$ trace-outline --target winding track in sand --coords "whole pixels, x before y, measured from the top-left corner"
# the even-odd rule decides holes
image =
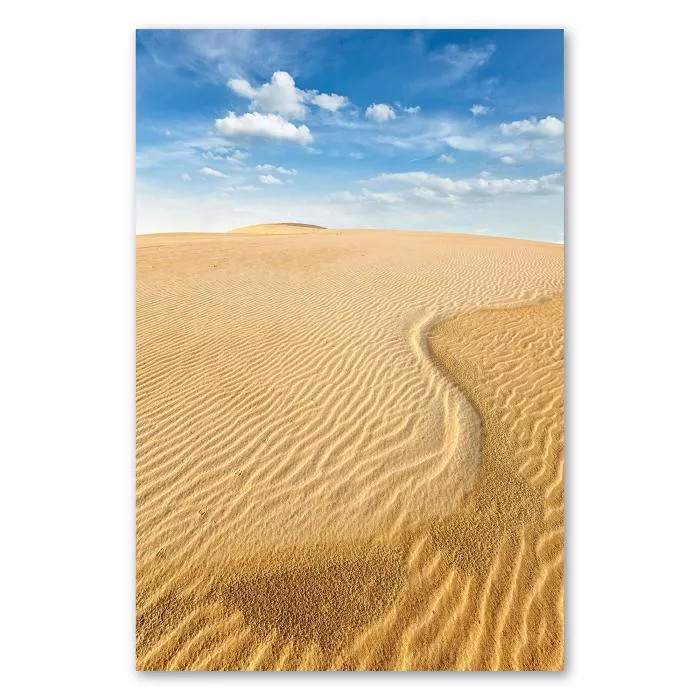
[[[561,310],[534,324],[523,308],[483,312],[485,307],[529,307],[562,294],[563,258],[560,246],[482,237],[401,232],[320,230],[279,225],[218,235],[179,234],[138,237],[137,249],[137,667],[144,669],[217,669],[558,668],[561,664],[561,478],[547,463],[562,408],[550,396],[535,431],[547,426],[549,444],[519,445],[503,454],[493,451],[494,437],[511,419],[526,441],[531,424],[498,414],[504,396],[510,407],[524,389],[533,388],[520,409],[538,400],[558,382],[550,351],[537,368],[510,352],[498,362],[516,362],[500,386],[475,358],[499,355],[489,343],[501,333],[503,314],[514,314],[503,347],[520,347],[526,359],[538,342],[554,349],[553,333],[538,330],[561,325]],[[546,524],[537,484],[515,501],[507,521],[474,516],[474,503],[498,514],[503,504],[484,495],[511,484],[509,473],[522,454],[552,499]],[[470,356],[473,320],[485,312],[500,320],[481,323],[483,352]],[[506,476],[484,486],[484,473]],[[483,395],[470,393],[473,383],[485,389]]]

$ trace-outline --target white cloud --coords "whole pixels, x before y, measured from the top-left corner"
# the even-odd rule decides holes
[[[484,105],[480,104],[473,104],[469,111],[475,116],[482,116],[486,114],[492,110]]]
[[[247,113],[240,116],[230,111],[227,117],[215,120],[215,129],[224,137],[232,140],[256,138],[295,142],[303,145],[307,145],[313,142],[312,134],[306,125],[297,126],[288,121],[284,117],[274,114],[262,114],[257,112]]]
[[[208,167],[204,167],[200,169],[200,173],[210,176],[221,178],[227,178],[227,175],[217,170]]]
[[[291,119],[303,119],[307,112],[306,103],[313,104],[327,111],[334,113],[350,104],[348,97],[333,93],[327,94],[312,90],[305,91],[297,88],[293,77],[285,71],[276,71],[269,82],[255,87],[246,80],[238,78],[229,80],[227,85],[235,94],[250,100],[249,109],[271,113],[276,113]]]
[[[192,180],[191,176],[187,173],[185,173],[181,175],[181,179],[184,181],[190,181]]]
[[[307,92],[306,96],[309,101],[325,110],[334,113],[350,104],[349,100],[347,97],[333,93],[331,94],[327,94],[311,92]]]
[[[272,76],[271,81],[255,88],[247,80],[239,79],[232,79],[228,81],[228,87],[239,96],[250,99],[250,109],[271,113],[276,113],[291,118],[303,118],[307,112],[304,105],[305,97],[304,93],[295,86],[295,81],[291,75],[283,71],[277,71]]]
[[[164,134],[166,137],[170,137],[172,136],[172,132],[168,129],[165,129]]]
[[[364,159],[364,154],[360,152],[352,152],[348,155],[353,159],[360,160]]]
[[[371,105],[366,109],[365,114],[366,118],[371,119],[378,123],[382,123],[396,118],[396,113],[390,106],[382,103],[376,103]]]
[[[515,121],[508,123],[504,123],[500,125],[500,130],[502,134],[509,136],[529,135],[550,138],[555,138],[562,135],[564,131],[564,123],[556,117],[548,116],[538,121],[534,116],[528,120]]]
[[[260,182],[264,184],[281,185],[284,183],[276,177],[272,175],[262,175],[258,177]]]
[[[456,162],[456,159],[451,155],[447,154],[443,154],[438,157],[437,161],[441,163],[452,164]]]
[[[250,155],[248,153],[238,150],[234,150],[228,157],[227,155],[227,160],[238,160],[238,161],[247,159]]]
[[[276,166],[269,164],[256,165],[256,170],[268,172],[275,172],[279,174],[286,175],[297,175],[298,173],[296,169],[287,169],[283,167]]]
[[[500,157],[501,162],[508,165],[517,163],[516,162],[516,160],[513,156],[507,155]]]

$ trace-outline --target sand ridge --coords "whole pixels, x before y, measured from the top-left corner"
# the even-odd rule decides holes
[[[549,536],[549,550],[562,551],[557,528],[521,534],[534,521],[543,519],[537,490],[543,483],[555,500],[562,488],[556,472],[537,461],[552,451],[521,447],[540,480],[511,513],[514,530],[490,523],[483,553],[469,539],[468,527],[484,528],[467,510],[485,494],[483,464],[502,471],[513,461],[490,457],[500,389],[480,374],[470,353],[473,321],[487,307],[516,304],[526,308],[562,293],[564,256],[560,246],[475,236],[287,227],[280,236],[276,225],[226,234],[168,234],[137,238],[137,667],[146,669],[505,668],[557,667],[560,663],[561,629],[556,565],[551,584],[514,586],[510,604],[499,599],[498,609],[545,611],[526,615],[527,629],[493,613],[492,636],[511,629],[515,651],[475,635],[475,600],[492,610],[494,595],[483,597],[488,578],[524,581],[513,569],[531,570],[498,543],[505,539]],[[539,336],[523,319],[508,321],[513,329],[529,327],[512,373],[528,370],[527,356]],[[493,353],[493,337],[508,344],[518,333],[500,337],[502,321],[477,326],[483,352]],[[550,364],[533,388],[536,403],[554,371]],[[555,422],[560,408],[555,400],[538,426]],[[527,372],[515,381],[514,394],[530,384]],[[547,329],[561,321],[561,309],[546,318]],[[501,420],[527,431],[510,412]],[[482,396],[471,391],[473,383],[485,388]],[[542,586],[554,594],[538,598]]]

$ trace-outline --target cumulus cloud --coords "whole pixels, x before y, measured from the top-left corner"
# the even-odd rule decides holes
[[[516,160],[513,156],[509,155],[505,155],[500,158],[500,161],[504,164],[510,165],[511,164],[515,164]]]
[[[485,115],[491,111],[489,108],[484,105],[480,104],[473,104],[469,111],[475,116],[481,116]]]
[[[269,185],[281,185],[284,183],[279,179],[272,175],[262,175],[258,177],[258,178],[261,183]]]
[[[238,78],[229,80],[228,86],[236,95],[250,100],[250,109],[270,113],[278,114],[291,119],[302,119],[306,116],[307,110],[306,104],[310,103],[330,112],[334,113],[350,104],[348,98],[342,95],[321,93],[315,90],[304,91],[296,87],[294,78],[288,73],[284,71],[276,71],[272,76],[270,82],[256,87],[246,80]]]
[[[273,74],[269,83],[265,83],[257,88],[251,85],[247,80],[239,79],[232,79],[228,81],[228,87],[239,96],[250,99],[250,109],[271,113],[276,113],[291,118],[303,118],[306,113],[304,93],[295,86],[295,81],[291,75],[283,71],[278,71]]]
[[[564,131],[564,123],[556,117],[550,116],[538,120],[534,117],[528,120],[515,121],[501,124],[500,129],[501,133],[508,136],[516,136],[525,135],[549,138],[554,138],[562,135]]]
[[[181,175],[181,179],[184,181],[190,181],[192,180],[191,176],[187,173],[185,173]]]
[[[448,154],[443,154],[438,157],[437,161],[441,163],[452,164],[456,162],[456,160],[452,155]]]
[[[328,94],[309,92],[311,93],[307,93],[307,98],[312,103],[327,111],[334,113],[350,104],[349,99],[344,96],[338,95],[334,93]]]
[[[256,170],[268,172],[275,172],[279,174],[286,175],[297,175],[298,173],[296,169],[287,169],[283,167],[271,165],[272,164],[262,164],[256,166]]]
[[[200,173],[210,176],[214,177],[223,178],[227,178],[227,175],[217,170],[213,169],[209,167],[204,167],[200,169]]]
[[[229,160],[238,160],[238,161],[246,159],[249,157],[249,154],[240,150],[235,150],[226,158]]]
[[[367,108],[365,112],[365,117],[378,123],[382,123],[396,118],[396,113],[390,106],[382,103],[374,103]]]
[[[312,134],[306,125],[296,126],[280,115],[274,114],[262,114],[257,112],[247,113],[240,116],[230,111],[227,117],[215,120],[215,127],[218,133],[231,140],[250,139],[266,139],[295,142],[301,145],[308,145],[313,142]]]

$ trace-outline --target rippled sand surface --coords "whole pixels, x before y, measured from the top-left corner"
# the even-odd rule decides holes
[[[142,669],[310,670],[317,669],[557,669],[562,666],[563,642],[563,432],[563,246],[487,237],[390,231],[330,230],[281,224],[248,228],[226,234],[170,234],[137,237],[137,668]]]

